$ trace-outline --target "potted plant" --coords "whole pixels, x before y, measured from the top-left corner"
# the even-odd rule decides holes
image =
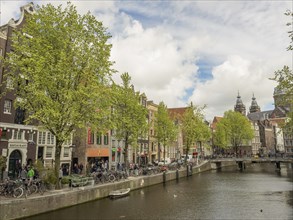
[[[54,170],[49,168],[46,173],[44,180],[45,184],[47,185],[49,189],[55,189],[55,187],[57,183],[57,178],[54,172]]]
[[[69,187],[69,178],[67,177],[62,177],[61,181],[62,187],[63,188]]]

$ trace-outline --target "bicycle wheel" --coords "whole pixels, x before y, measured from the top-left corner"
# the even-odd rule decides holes
[[[46,190],[46,186],[44,184],[40,184],[42,185],[39,185],[38,190],[39,194],[42,195],[43,195]]]
[[[35,193],[38,191],[38,187],[35,185],[30,185],[29,188],[29,194],[28,195]]]
[[[14,189],[13,193],[13,197],[18,198],[22,197],[23,195],[23,190],[20,186],[19,188]]]
[[[116,179],[114,175],[112,174],[111,173],[108,177],[108,178],[110,182],[114,182]]]

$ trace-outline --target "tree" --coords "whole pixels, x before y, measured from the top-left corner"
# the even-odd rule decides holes
[[[275,71],[275,75],[273,79],[273,80],[277,81],[278,84],[277,89],[284,92],[284,97],[283,102],[284,106],[290,106],[287,123],[286,123],[285,127],[292,128],[293,126],[293,71],[288,66],[284,66],[282,70],[279,70]],[[287,48],[288,51],[293,51],[293,45],[292,47],[293,41],[293,31],[292,29],[288,32],[291,40],[290,44]],[[285,14],[286,15],[291,17],[291,22],[287,23],[288,27],[293,25],[293,12],[288,10]]]
[[[6,167],[7,158],[3,156],[0,156],[0,179],[1,181],[3,177],[3,173]]]
[[[248,119],[240,113],[230,110],[226,112],[225,112],[222,120],[218,122],[217,127],[215,134],[215,144],[224,149],[233,148],[234,148],[237,156],[238,152],[238,149],[246,142],[250,141],[254,136],[254,132]]]
[[[65,8],[61,6],[55,7],[50,4],[41,7],[37,6],[34,14],[26,18],[26,22],[23,28],[15,31],[12,41],[13,50],[5,60],[6,80],[11,79],[14,85],[16,97],[15,106],[25,110],[27,114],[27,123],[37,120],[40,126],[48,130],[54,135],[56,140],[55,157],[55,175],[58,176],[61,149],[64,142],[69,140],[75,128],[82,128],[86,127],[97,128],[101,120],[105,120],[109,110],[109,88],[108,83],[113,72],[111,68],[112,63],[109,61],[111,45],[106,42],[110,37],[103,26],[92,14],[79,15],[75,7],[70,2]]]
[[[113,84],[114,97],[113,106],[113,113],[112,117],[114,125],[116,138],[125,141],[124,152],[124,162],[128,168],[128,153],[129,145],[132,145],[133,147],[137,147],[138,138],[144,136],[147,131],[147,111],[146,107],[141,104],[141,95],[139,92],[135,92],[133,87],[130,83],[132,79],[128,73],[123,73],[121,76],[122,82],[122,86]]]
[[[166,154],[166,148],[167,144],[168,144],[176,139],[177,135],[177,130],[175,125],[169,116],[168,112],[167,107],[164,103],[165,102],[160,102],[158,107],[158,111],[155,114],[154,128],[155,130],[155,136],[158,142],[159,147],[162,143],[163,147],[163,154],[164,162],[165,164]],[[160,157],[159,160],[161,159]]]
[[[194,106],[192,102],[191,102],[189,106],[187,108],[182,117],[182,125],[183,139],[186,151],[185,161],[186,163],[187,156],[191,146],[197,142],[202,143],[200,142],[207,141],[210,137],[210,132],[209,128],[205,122],[204,120],[204,116],[202,112],[204,108],[205,107],[202,107]]]

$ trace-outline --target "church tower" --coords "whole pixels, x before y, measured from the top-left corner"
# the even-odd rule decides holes
[[[246,108],[241,99],[241,95],[240,97],[239,92],[238,90],[238,97],[237,95],[236,105],[234,107],[234,111],[235,111],[239,112],[245,116],[246,114]]]
[[[249,111],[249,113],[260,112],[261,111],[259,106],[258,105],[256,101],[256,97],[255,99],[254,94],[253,95],[251,105]]]

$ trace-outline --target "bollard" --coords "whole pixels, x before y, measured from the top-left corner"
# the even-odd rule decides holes
[[[238,167],[242,172],[243,168],[243,163],[244,162],[240,161],[238,163]]]
[[[179,178],[179,170],[177,168],[176,173],[176,179],[178,182]]]
[[[190,165],[190,175],[191,177],[193,173],[192,172],[192,165]]]
[[[163,171],[163,183],[167,182],[166,181],[166,173],[167,172]]]
[[[281,169],[280,162],[278,161],[276,161],[276,171],[280,171]]]

